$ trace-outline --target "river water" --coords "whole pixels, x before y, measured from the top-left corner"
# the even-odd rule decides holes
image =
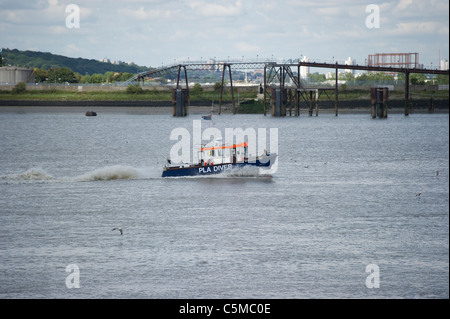
[[[160,178],[162,167],[175,141],[169,140],[173,128],[192,130],[194,120],[201,120],[200,115],[192,114],[184,118],[174,118],[169,114],[138,114],[119,111],[99,112],[98,117],[86,117],[76,110],[65,112],[0,112],[0,298],[383,298],[449,298],[449,114],[390,114],[386,120],[371,119],[369,114],[345,114],[276,118],[259,115],[213,115],[213,121],[202,121],[203,128],[276,128],[278,132],[278,166],[270,175],[255,172],[222,176],[189,178]],[[115,227],[123,228],[123,236],[117,231]]]

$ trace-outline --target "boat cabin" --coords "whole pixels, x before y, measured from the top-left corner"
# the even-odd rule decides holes
[[[231,145],[225,145],[217,143],[212,146],[205,146],[200,149],[198,158],[201,165],[208,165],[223,164],[244,162],[248,160],[248,145],[245,141],[244,143],[235,144]]]

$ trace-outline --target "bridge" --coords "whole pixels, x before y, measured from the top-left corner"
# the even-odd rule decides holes
[[[224,62],[189,62],[170,65],[139,73],[128,80],[125,84],[137,84],[149,77],[159,77],[167,74],[177,72],[176,90],[180,90],[180,80],[182,73],[184,73],[186,93],[189,101],[188,71],[203,70],[222,70],[222,76],[221,89],[219,103],[219,115],[221,111],[225,76],[228,68],[228,74],[232,98],[232,113],[236,112],[232,78],[232,70],[239,70],[264,69],[264,84],[263,88],[264,98],[264,115],[266,115],[266,107],[268,100],[274,104],[285,105],[290,103],[294,105],[295,115],[299,116],[299,106],[301,98],[305,92],[309,92],[312,100],[312,91],[303,87],[300,78],[300,67],[324,68],[335,69],[334,101],[335,115],[338,116],[338,74],[339,70],[358,70],[376,72],[405,73],[405,115],[409,115],[409,75],[415,73],[424,74],[449,75],[449,70],[441,70],[422,68],[409,68],[380,66],[358,65],[350,65],[338,63],[306,62],[289,60],[281,63],[276,61],[266,60],[258,60],[240,61],[237,60]],[[294,85],[294,94],[291,90],[287,92],[287,80],[290,79]],[[320,89],[324,91],[327,89]]]

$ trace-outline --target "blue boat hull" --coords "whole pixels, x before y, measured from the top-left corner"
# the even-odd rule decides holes
[[[198,165],[187,167],[174,167],[168,168],[162,172],[162,177],[174,177],[191,176],[208,175],[219,174],[236,168],[249,167],[268,167],[272,165],[271,161],[264,162],[257,160],[253,163],[244,162],[234,163],[211,165],[202,166]]]

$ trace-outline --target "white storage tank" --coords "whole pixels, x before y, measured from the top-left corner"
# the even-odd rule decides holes
[[[34,71],[35,70],[21,67],[14,67],[9,66],[5,67],[0,67],[0,85],[15,85],[20,82],[31,83],[35,83],[35,78]]]

